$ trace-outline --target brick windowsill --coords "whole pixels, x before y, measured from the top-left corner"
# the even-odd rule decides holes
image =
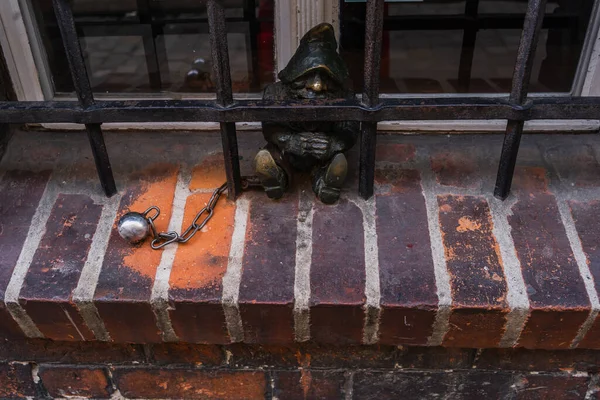
[[[376,196],[367,202],[356,196],[356,151],[349,155],[352,171],[343,199],[333,207],[317,203],[305,182],[297,182],[295,190],[279,202],[271,202],[260,192],[247,192],[235,203],[222,199],[212,220],[189,244],[154,252],[146,244],[131,248],[114,232],[114,221],[128,209],[143,211],[152,204],[163,210],[156,227],[180,230],[208,200],[211,191],[224,181],[217,135],[162,133],[107,134],[107,142],[121,193],[110,200],[101,195],[85,139],[79,133],[16,133],[0,166],[0,336],[10,338],[46,338],[59,341],[111,341],[117,343],[157,343],[161,342],[291,344],[296,343],[410,345],[473,348],[516,347],[551,349],[600,347],[598,284],[600,277],[600,139],[596,136],[538,135],[524,137],[511,198],[502,203],[491,196],[502,136],[478,135],[447,137],[381,137],[377,155]],[[243,170],[248,174],[252,158],[262,141],[259,133],[245,133],[240,139]]]

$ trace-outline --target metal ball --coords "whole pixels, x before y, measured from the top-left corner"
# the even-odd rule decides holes
[[[132,243],[136,243],[145,239],[150,234],[150,226],[144,215],[136,212],[130,212],[120,217],[118,224],[118,232],[121,237]]]

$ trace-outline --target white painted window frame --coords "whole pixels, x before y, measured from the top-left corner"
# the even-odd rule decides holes
[[[40,101],[52,98],[50,81],[41,48],[28,12],[21,12],[27,5],[27,0],[0,0],[0,41],[18,100],[23,101]],[[339,34],[339,0],[275,0],[275,59],[278,71],[282,69],[290,59],[303,34],[313,26],[321,22],[329,22],[335,27],[335,31]],[[577,74],[575,78],[574,91],[580,92],[582,96],[600,96],[600,14],[600,1],[596,1],[587,39],[583,49]],[[499,132],[505,130],[506,120],[488,120],[474,121],[445,120],[443,121],[392,121],[379,123],[378,128],[385,131],[400,131],[408,133],[434,132],[451,133],[486,132]],[[560,131],[564,132],[581,131],[597,131],[600,127],[600,120],[537,120],[526,122],[525,131],[537,132]],[[136,124],[113,123],[104,125],[105,129],[127,130],[131,129],[174,130],[213,130],[219,128],[217,123],[158,123]],[[48,129],[82,129],[78,124],[43,124]],[[239,130],[252,130],[261,128],[259,123],[237,123]],[[413,97],[422,95],[399,95],[384,95],[390,97]],[[189,98],[206,98],[206,96],[191,96]]]

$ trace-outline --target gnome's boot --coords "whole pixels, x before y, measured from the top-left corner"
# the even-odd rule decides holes
[[[313,190],[319,199],[326,204],[333,204],[340,198],[340,191],[346,179],[348,167],[346,157],[341,153],[337,153],[327,165],[317,170],[313,177]]]
[[[257,154],[254,161],[255,171],[263,186],[268,197],[272,199],[279,199],[283,197],[288,185],[288,178],[283,168],[278,165],[270,151],[266,149],[262,149]]]

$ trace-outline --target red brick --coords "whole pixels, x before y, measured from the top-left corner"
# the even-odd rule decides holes
[[[503,334],[508,308],[506,301],[507,288],[497,242],[492,231],[493,225],[489,208],[485,199],[472,196],[449,196],[438,196],[440,220],[445,251],[446,264],[449,272],[452,295],[452,311],[449,323],[449,330],[444,339],[444,346],[473,347],[492,347],[497,346]]]
[[[38,172],[20,171],[6,171],[0,183],[0,249],[2,253],[0,260],[0,338],[10,338],[25,337],[6,309],[4,303],[5,292],[30,227],[31,221],[41,198],[50,175],[49,171]]]
[[[169,223],[178,171],[175,167],[164,165],[157,165],[134,174],[121,202],[120,209],[111,235],[94,297],[94,302],[112,339],[117,342],[128,342],[137,343],[160,342],[162,339],[157,327],[153,311],[149,302],[157,268],[163,252],[152,250],[148,241],[134,246],[121,239],[116,230],[116,224],[119,217],[129,210],[143,212],[152,205],[159,206],[162,212],[155,222],[156,228],[160,231],[165,231]]]
[[[212,190],[222,185],[226,181],[226,177],[223,160],[223,153],[208,154],[194,169],[192,173],[192,179],[190,183],[190,190],[207,189]]]
[[[171,321],[176,334],[184,341],[196,343],[230,343],[225,321],[225,317],[222,305],[222,279],[226,271],[234,225],[235,203],[228,201],[224,195],[217,204],[214,215],[202,231],[197,233],[190,243],[178,247],[170,275],[169,297],[172,308],[170,312]],[[222,158],[209,157],[194,170],[190,187],[192,189],[202,189],[211,191],[222,184],[223,166]],[[182,229],[190,224],[201,208],[205,207],[212,193],[196,193],[189,197],[186,205]]]
[[[215,370],[171,369],[139,368],[117,368],[113,373],[115,381],[122,395],[128,398],[174,398],[197,399],[222,399],[226,400],[249,399],[264,399],[267,390],[264,372]]]
[[[381,297],[382,312],[379,331],[381,344],[425,344],[432,333],[438,301],[425,202],[422,191],[418,172],[398,169],[377,170],[376,180],[379,185],[391,185],[389,191],[376,194],[376,215],[378,242]]]
[[[542,400],[551,399],[570,400],[583,399],[587,391],[589,378],[580,376],[531,374],[517,378],[514,383],[516,394],[516,399],[521,400]]]
[[[309,399],[341,399],[345,397],[344,384],[345,378],[343,372],[312,371],[309,369],[302,369],[299,371],[289,371],[275,372],[273,375],[273,397],[280,399],[300,400]]]
[[[594,279],[596,292],[600,289],[600,244],[598,239],[600,236],[600,201],[596,200],[595,201],[583,202],[572,201],[569,203],[573,217],[584,251],[586,255],[589,269]],[[596,318],[592,326],[584,338],[579,345],[580,348],[600,348],[600,318]]]
[[[551,372],[570,371],[576,371],[593,372],[597,371],[600,364],[600,352],[581,350],[571,350],[567,351],[559,350],[532,350],[520,348],[514,349],[506,349],[482,349],[479,353],[474,366],[478,369],[491,369],[523,371],[547,371]]]
[[[600,166],[597,161],[594,154],[594,149],[590,146],[578,142],[570,146],[564,144],[555,148],[551,148],[546,152],[549,159],[555,167],[561,180],[568,184],[571,184],[577,187],[596,187],[600,186]]]
[[[108,363],[115,364],[133,362],[145,362],[145,355],[140,345],[119,344],[102,342],[57,342],[45,339],[33,339],[28,340],[0,341],[0,360],[17,361],[54,362],[69,363],[73,364],[82,363]]]
[[[102,207],[94,203],[87,195],[59,195],[46,226],[46,231],[35,254],[26,276],[18,299],[42,333],[47,337],[54,340],[93,340],[94,336],[84,323],[71,299],[71,293],[76,287],[90,247],[100,216]]]
[[[193,364],[197,366],[216,366],[220,365],[225,361],[224,352],[219,345],[209,345],[182,343],[166,343],[153,346],[153,361],[159,364]]]
[[[435,174],[438,183],[444,186],[448,186],[464,188],[469,188],[476,187],[481,182],[479,178],[480,172],[476,163],[473,157],[474,152],[468,153],[465,149],[461,151],[455,150],[445,150],[434,153],[431,157],[431,167]]]
[[[518,200],[512,208],[513,215],[508,217],[512,230],[512,234],[530,301],[531,312],[518,342],[519,346],[530,348],[568,348],[589,314],[590,306],[586,291],[570,246],[554,197],[544,191],[546,186],[544,170],[531,168],[516,170],[520,181],[515,187],[515,194]]]
[[[107,378],[107,371],[103,368],[87,367],[40,366],[39,376],[44,386],[50,395],[54,397],[60,397],[75,396],[87,398],[106,398],[110,397],[112,390]]]
[[[35,396],[35,389],[32,377],[31,367],[29,365],[17,364],[0,364],[0,398],[5,399],[22,399]]]
[[[278,202],[266,201],[264,193],[252,193],[250,207],[239,299],[240,310],[244,328],[244,338],[246,343],[265,343],[269,344],[290,343],[294,342],[294,319],[293,315],[295,264],[297,228],[298,200],[297,196],[289,196]]]
[[[342,344],[353,343],[361,343],[363,334],[365,294],[365,267],[362,213],[357,206],[342,198],[336,205],[328,206],[316,202],[313,217],[313,248],[310,280],[311,284],[310,314],[311,338],[317,342]]]
[[[380,161],[394,163],[403,163],[413,161],[415,157],[416,150],[414,144],[388,143],[381,143],[377,145],[376,154],[376,161]]]
[[[362,400],[407,399],[433,399],[437,398],[460,399],[499,399],[508,398],[511,389],[512,377],[507,373],[480,371],[450,371],[445,372],[435,371],[405,371],[383,372],[357,372],[354,377],[353,388],[353,396]]]

